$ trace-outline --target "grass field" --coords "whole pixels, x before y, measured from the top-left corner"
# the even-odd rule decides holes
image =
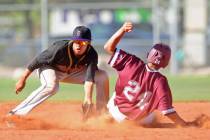
[[[169,84],[171,87],[172,92],[174,101],[210,101],[210,76],[191,76],[193,75],[185,76],[170,76],[169,74],[168,78]],[[26,97],[35,89],[40,85],[38,79],[34,78],[29,78],[26,85],[25,89],[18,95],[16,95],[14,91],[16,80],[7,78],[0,78],[0,86],[1,84],[0,93],[0,102],[7,101],[22,100]],[[60,89],[58,93],[51,98],[49,99],[52,101],[75,100],[82,100],[83,98],[83,86],[79,85],[65,84],[60,84]],[[110,77],[110,93],[112,93],[114,89],[116,77],[112,76],[114,77]]]

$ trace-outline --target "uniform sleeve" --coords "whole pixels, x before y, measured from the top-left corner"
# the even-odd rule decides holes
[[[116,49],[114,53],[111,57],[108,63],[110,66],[114,68],[118,71],[122,70],[125,66],[127,62],[131,60],[132,55],[131,55],[120,49]]]
[[[96,70],[98,70],[97,63],[98,65],[98,56],[96,52],[94,51],[90,54],[88,55],[92,58],[90,58],[90,63],[88,65],[86,74],[85,81],[90,81],[94,82],[94,79]]]
[[[172,105],[172,97],[170,88],[168,84],[168,82],[166,78],[161,78],[159,81],[157,89],[158,91],[159,100],[158,109],[159,110],[161,111],[163,115],[167,115],[171,113],[174,113],[175,111],[175,110]]]
[[[31,71],[35,71],[34,70],[41,67],[42,66],[44,66],[49,65],[50,61],[51,56],[52,58],[52,53],[50,51],[46,50],[44,51],[33,59],[28,65],[28,69]]]
[[[45,50],[37,56],[29,63],[27,67],[30,71],[34,71],[34,70],[43,66],[47,66],[51,65],[52,62],[58,50],[61,45],[64,45],[64,43],[60,41],[60,42],[58,41],[54,43],[49,47],[49,48]]]

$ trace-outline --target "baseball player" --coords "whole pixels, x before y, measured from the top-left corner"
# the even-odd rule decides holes
[[[50,47],[37,56],[31,61],[19,80],[16,84],[16,94],[22,91],[25,86],[26,81],[32,72],[36,69],[41,82],[41,86],[30,94],[30,96],[28,97],[16,107],[9,112],[10,115],[25,115],[31,111],[35,107],[57,92],[59,88],[59,82],[62,82],[76,84],[83,84],[84,86],[85,98],[82,106],[84,118],[87,118],[93,108],[92,95],[94,84],[96,85],[96,107],[97,111],[101,111],[106,106],[109,96],[109,83],[107,74],[105,71],[98,69],[97,65],[98,61],[98,55],[94,48],[92,47],[91,42],[91,33],[90,29],[84,26],[79,26],[74,29],[73,33],[73,37],[69,40],[63,40],[54,42]]]
[[[109,101],[107,105],[110,114],[117,122],[121,122],[125,120],[132,120],[137,121],[142,119],[152,113],[156,109],[162,112],[162,114],[166,116],[176,124],[180,126],[185,126],[189,124],[182,119],[177,113],[172,105],[172,97],[170,88],[168,84],[167,78],[159,72],[159,68],[165,68],[168,64],[170,59],[171,53],[170,47],[164,44],[155,44],[152,48],[148,54],[146,64],[139,58],[134,55],[130,54],[123,50],[116,48],[117,45],[125,33],[132,31],[133,27],[132,22],[125,22],[121,28],[113,34],[111,38],[105,43],[104,48],[108,53],[112,55],[109,63],[118,73],[118,78],[116,82],[115,91],[112,97]]]

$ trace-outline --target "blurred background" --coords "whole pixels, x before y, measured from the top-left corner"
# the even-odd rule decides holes
[[[92,43],[99,54],[99,67],[106,70],[110,75],[110,94],[113,92],[117,76],[115,75],[114,70],[107,65],[109,57],[102,48],[104,44],[119,27],[126,21],[131,21],[134,25],[134,30],[124,36],[118,47],[122,48],[131,53],[145,60],[147,53],[154,43],[160,42],[169,44],[172,50],[172,55],[169,67],[162,72],[167,75],[169,83],[173,92],[173,97],[175,101],[210,101],[210,54],[210,21],[209,14],[210,0],[116,0],[108,0],[104,1],[100,0],[0,0],[0,97],[0,102],[16,100],[22,100],[27,97],[30,93],[40,85],[39,79],[33,76],[27,81],[27,85],[22,94],[16,96],[14,90],[17,79],[22,73],[24,69],[31,60],[31,59],[50,46],[55,41],[62,39],[70,39],[74,28],[79,25],[87,25],[92,31],[93,39]],[[84,92],[80,85],[61,84],[59,93],[51,98],[53,100],[82,100]]]
[[[99,67],[107,69],[107,64],[108,57],[104,51],[103,46],[106,40],[122,25],[124,21],[129,21],[133,22],[134,26],[133,32],[126,34],[119,46],[127,51],[136,55],[144,60],[148,51],[154,43],[160,42],[169,44],[172,49],[172,56],[170,65],[167,70],[170,74],[199,73],[210,73],[210,64],[209,60],[210,44],[210,19],[208,15],[209,12],[210,0],[123,0],[108,0],[104,1],[100,0],[0,0],[0,76],[11,76],[11,72],[16,74],[29,63],[32,58],[51,45],[54,41],[62,39],[69,39],[75,26],[82,25],[88,26],[92,31],[93,39],[92,43],[99,53]]]

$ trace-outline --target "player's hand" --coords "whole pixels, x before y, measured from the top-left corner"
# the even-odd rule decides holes
[[[126,32],[131,32],[133,29],[133,24],[130,22],[125,22],[122,27],[123,31]]]
[[[203,114],[202,114],[199,116],[194,120],[190,122],[187,122],[187,126],[190,127],[202,127],[207,120],[209,120],[209,117],[207,115]]]
[[[198,124],[194,121],[190,122],[185,122],[185,124],[183,125],[176,126],[178,127],[185,128],[194,127],[198,127]]]
[[[16,83],[15,91],[16,93],[17,94],[22,91],[22,90],[25,86],[25,80],[21,79]]]
[[[83,119],[82,117],[83,121],[85,121],[90,117],[91,117],[92,114],[93,116],[93,104],[83,103],[82,106],[82,113],[83,117],[82,115]]]
[[[198,125],[199,124],[195,121],[191,121],[193,122],[187,122],[186,125],[188,127],[197,127]]]

